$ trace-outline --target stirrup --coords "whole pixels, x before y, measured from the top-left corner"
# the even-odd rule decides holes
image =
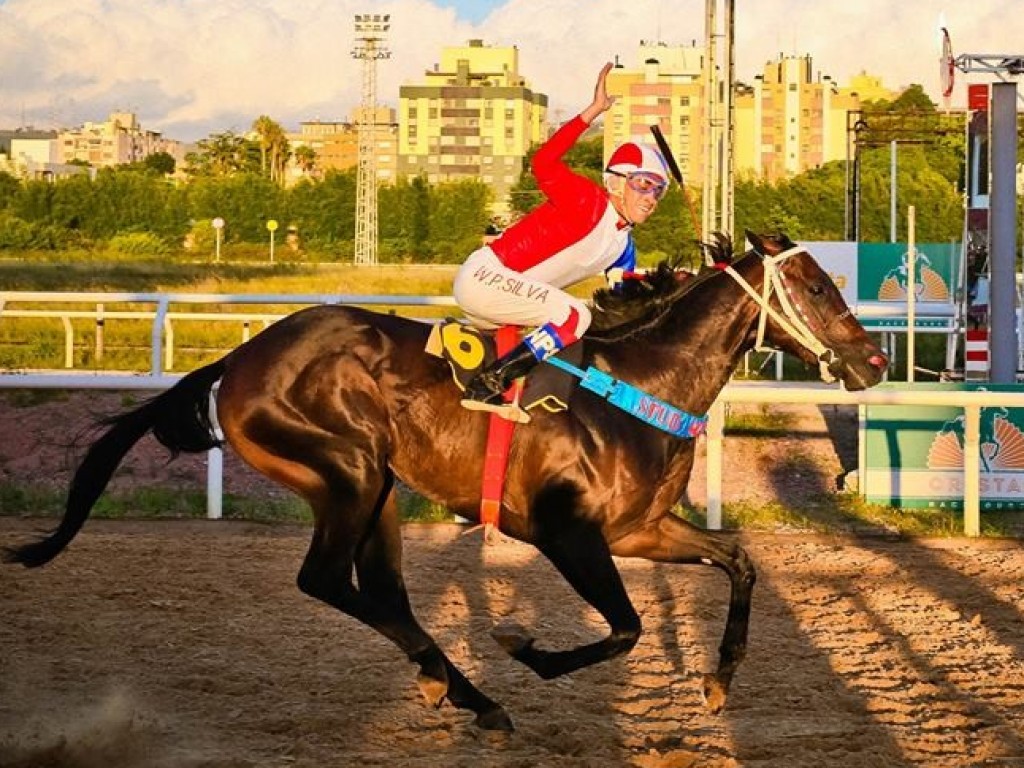
[[[523,424],[529,423],[532,417],[515,402],[506,402],[494,403],[467,398],[461,399],[461,405],[468,410],[491,412],[507,420]]]

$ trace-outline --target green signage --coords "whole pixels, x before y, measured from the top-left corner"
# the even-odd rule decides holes
[[[858,301],[883,301],[906,302],[908,291],[907,245],[902,243],[861,243],[858,247],[857,269],[858,273]],[[941,244],[925,243],[916,245],[915,274],[916,296],[918,301],[941,302],[951,302],[957,281],[956,277],[959,267],[960,245],[955,243]]]
[[[946,407],[902,406],[866,406],[862,439],[860,478],[861,493],[868,501],[899,507],[963,508],[964,418],[963,409]],[[997,408],[982,408],[980,426],[981,510],[1024,509],[1024,409]],[[1020,385],[971,384],[914,384],[916,390],[953,390],[1024,391]]]

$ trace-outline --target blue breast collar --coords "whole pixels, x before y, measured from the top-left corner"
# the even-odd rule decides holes
[[[640,420],[674,436],[686,439],[696,438],[706,431],[707,416],[694,416],[658,398],[591,366],[585,371],[557,357],[548,357],[544,361],[579,378],[581,386],[605,399],[610,403]]]

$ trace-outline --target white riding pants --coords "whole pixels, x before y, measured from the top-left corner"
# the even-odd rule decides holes
[[[581,337],[591,323],[591,312],[585,302],[554,286],[533,280],[523,273],[507,268],[489,246],[483,246],[469,256],[457,272],[453,286],[453,296],[473,325],[482,328],[494,328],[502,325],[539,326],[549,323],[560,326],[569,320],[572,310],[576,310],[575,337]]]

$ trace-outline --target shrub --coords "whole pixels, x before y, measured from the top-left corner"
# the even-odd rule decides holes
[[[154,234],[146,232],[123,232],[117,234],[109,240],[107,247],[109,251],[116,255],[137,257],[160,256],[168,254],[170,249],[164,241]]]

